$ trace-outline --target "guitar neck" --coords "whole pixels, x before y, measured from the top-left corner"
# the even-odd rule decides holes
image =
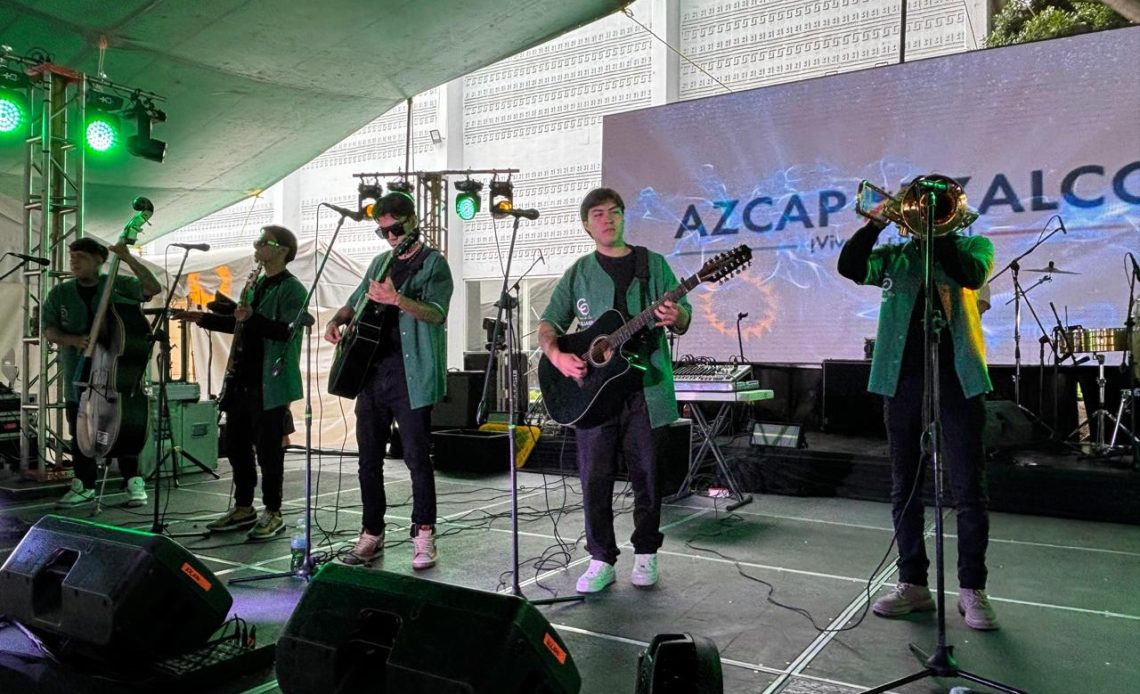
[[[684,296],[701,282],[699,276],[695,275],[682,281],[676,289],[666,292],[662,298],[656,301],[636,316],[632,318],[610,336],[615,348],[620,347],[640,331],[656,323],[655,309],[665,301],[675,302]]]

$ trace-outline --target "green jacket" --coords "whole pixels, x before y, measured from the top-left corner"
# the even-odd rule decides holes
[[[62,282],[50,290],[44,303],[41,319],[43,328],[52,327],[65,333],[75,335],[85,335],[89,333],[94,317],[79,294],[76,280],[71,279]],[[69,346],[59,347],[59,374],[63,381],[66,400],[73,402],[77,400],[74,383],[76,370],[81,354],[77,348]],[[133,276],[118,275],[115,280],[112,301],[117,304],[139,306],[145,299],[140,281]],[[101,274],[92,309],[98,306],[99,298],[106,283],[107,275]]]
[[[923,259],[917,241],[910,240],[905,243],[880,246],[873,251],[867,264],[867,275],[863,283],[882,287],[882,302],[868,390],[888,397],[895,396],[909,324],[923,280]],[[976,299],[976,291],[960,284],[947,275],[939,265],[934,265],[934,277],[944,315],[948,318],[949,333],[953,341],[954,365],[966,398],[971,398],[992,390],[985,359],[985,348]],[[961,264],[973,287],[982,287],[993,268],[994,250],[992,242],[983,236],[962,236],[955,234],[953,238],[960,257],[972,259]]]
[[[601,266],[593,252],[576,261],[564,274],[556,286],[541,319],[551,324],[562,333],[568,332],[575,318],[578,322],[579,330],[588,328],[601,314],[612,308],[615,289],[613,281]],[[643,373],[643,385],[652,427],[657,428],[677,420],[677,405],[674,388],[672,365],[664,329],[654,329],[656,345],[650,356],[649,367]],[[648,299],[651,303],[680,285],[664,256],[650,250],[648,256],[649,274]],[[627,307],[631,316],[639,313],[647,306],[642,302],[640,281],[635,277],[627,292]],[[684,296],[679,302],[691,314],[691,306]]]
[[[405,311],[399,311],[399,324],[410,407],[414,409],[433,405],[444,397],[446,390],[446,324],[433,324],[416,319]],[[435,249],[426,248],[427,255],[422,264],[406,281],[398,292],[411,299],[436,306],[446,318],[454,286],[447,259]],[[354,307],[359,299],[367,293],[370,279],[376,275],[379,266],[392,251],[385,251],[373,259],[361,283],[349,298],[347,306]]]
[[[278,323],[272,330],[278,334],[278,339],[269,334],[264,334],[265,328],[259,324],[264,346],[262,365],[262,407],[267,410],[289,405],[303,397],[303,388],[300,370],[300,359],[303,331],[298,331],[291,341],[285,342],[283,327],[279,324],[291,324],[304,306],[307,292],[303,283],[294,276],[290,276],[267,288],[254,309],[255,317]],[[200,324],[203,328],[233,333],[235,322],[232,317],[208,314]],[[263,274],[257,281],[253,291],[268,279]],[[273,369],[280,359],[281,369],[277,375],[273,375]],[[250,325],[243,328],[243,339],[249,335]]]

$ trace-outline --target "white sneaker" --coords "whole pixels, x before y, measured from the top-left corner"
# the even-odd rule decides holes
[[[383,535],[373,535],[362,529],[360,536],[351,551],[340,558],[342,563],[352,566],[369,565],[383,555]]]
[[[148,500],[144,481],[142,477],[136,476],[128,479],[127,486],[128,499],[126,503],[126,507],[140,507],[145,505]]]
[[[615,571],[613,565],[603,561],[591,559],[587,570],[577,580],[576,590],[580,593],[597,593],[616,581]]]
[[[94,501],[95,495],[94,490],[85,489],[82,481],[76,478],[72,478],[70,489],[56,502],[56,507],[61,508],[73,508]]]
[[[413,543],[413,550],[412,569],[419,570],[435,567],[437,558],[437,550],[435,544],[434,527],[425,525],[420,525],[412,539]]]
[[[651,554],[635,554],[634,563],[631,575],[631,582],[634,586],[641,587],[649,587],[653,586],[657,583],[659,578],[658,562],[657,553]]]

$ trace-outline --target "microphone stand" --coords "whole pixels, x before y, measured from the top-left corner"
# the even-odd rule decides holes
[[[232,585],[279,578],[292,577],[307,581],[312,577],[317,567],[312,555],[312,427],[312,398],[313,394],[312,375],[314,370],[312,359],[312,335],[311,328],[315,321],[308,312],[309,304],[322,275],[336,240],[347,216],[344,211],[335,210],[342,213],[297,315],[291,323],[286,344],[290,343],[302,327],[306,330],[306,368],[305,437],[305,505],[304,509],[305,531],[305,544],[303,560],[296,570],[230,579],[227,583]],[[274,376],[278,375],[284,367],[283,357],[279,357],[271,368]]]
[[[1033,316],[1045,339],[1052,341],[1028,299],[1027,292],[1046,281],[1051,281],[1048,274],[1027,290],[1022,290],[1019,280],[1020,261],[1027,257],[1057,233],[1065,233],[1063,222],[1058,214],[1046,221],[1046,227],[1055,217],[1062,223],[1048,234],[1040,238],[1026,251],[1012,260],[1004,267],[989,278],[988,282],[992,287],[994,280],[1010,269],[1013,278],[1015,311],[1014,326],[1015,355],[1014,392],[1015,405],[1034,421],[1047,429],[1050,433],[1050,440],[1057,440],[1059,436],[1055,428],[1048,425],[1037,415],[1021,404],[1020,397],[1021,369],[1020,346],[1020,301],[1023,297],[1027,306]],[[1054,418],[1054,426],[1056,423],[1057,381],[1055,377],[1053,382]],[[1057,347],[1053,345],[1054,355]]]
[[[742,341],[741,322],[743,318],[747,317],[747,312],[739,312],[736,322],[736,329],[738,340],[740,363],[744,364],[745,360]]]
[[[29,260],[24,258],[20,258],[19,263],[7,272],[0,276],[0,281],[2,281],[22,268],[26,266],[29,262]],[[10,252],[5,254],[6,256],[19,257]]]
[[[559,596],[529,600],[522,591],[519,580],[519,565],[518,494],[515,435],[516,431],[516,376],[514,370],[514,336],[513,307],[517,306],[517,300],[510,295],[510,291],[519,287],[522,277],[508,290],[510,273],[520,218],[515,215],[500,296],[496,303],[497,311],[485,375],[483,393],[477,411],[476,424],[485,424],[491,371],[493,367],[496,352],[494,348],[498,341],[504,312],[506,310],[507,356],[506,362],[508,390],[507,397],[508,413],[508,464],[511,493],[511,547],[512,577],[511,594],[537,605],[581,601],[586,598],[581,595]]]
[[[1136,326],[1134,314],[1136,306],[1135,288],[1137,280],[1140,279],[1140,271],[1133,256],[1129,253],[1133,264],[1133,270],[1130,274],[1129,287],[1129,295],[1125,325],[1125,347],[1121,368],[1127,369],[1127,390],[1122,394],[1109,447],[1115,448],[1118,433],[1123,430],[1130,438],[1133,457],[1132,464],[1134,468],[1140,469],[1140,440],[1137,436],[1137,394],[1136,353],[1132,351]],[[1125,406],[1131,407],[1131,430],[1124,426],[1122,421]]]
[[[150,329],[149,340],[159,345],[159,381],[157,393],[155,433],[154,506],[151,533],[164,534],[170,537],[201,537],[208,533],[192,533],[174,534],[167,531],[165,519],[160,513],[161,483],[161,469],[166,456],[163,452],[163,444],[169,432],[172,449],[170,453],[173,480],[176,487],[180,458],[186,458],[201,470],[216,479],[221,479],[218,474],[192,455],[182,450],[174,440],[169,414],[167,386],[170,363],[170,342],[169,335],[163,324],[166,320],[175,290],[181,278],[190,249],[183,249],[184,253],[174,279],[171,283],[162,310],[155,317]]]
[[[932,212],[936,209],[937,190],[930,188],[925,209],[925,235],[921,242],[924,265],[924,380],[923,419],[926,424],[922,440],[929,443],[928,454],[932,466],[934,490],[937,644],[933,653],[928,654],[912,642],[908,648],[925,666],[922,670],[865,691],[864,694],[879,694],[928,677],[941,678],[959,678],[987,686],[1009,694],[1028,694],[1023,691],[960,669],[953,653],[953,646],[947,645],[945,611],[944,544],[943,517],[943,473],[941,462],[939,343],[942,329],[947,325],[941,310],[935,308],[934,259],[934,224]]]
[[[1015,258],[1007,267],[1011,272],[1014,289],[1014,298],[1005,303],[1014,302],[1014,332],[1015,354],[1014,389],[1014,400],[1016,407],[1032,420],[1049,431],[1049,440],[1055,440],[1057,436],[1056,429],[1045,423],[1042,418],[1021,404],[1020,390],[1021,380],[1021,333],[1020,329],[1021,315],[1021,302],[1023,298],[1025,303],[1041,332],[1044,339],[1049,341],[1048,334],[1028,298],[1028,292],[1041,285],[1052,280],[1051,275],[1047,274],[1027,289],[1022,288],[1019,279],[1020,263]]]

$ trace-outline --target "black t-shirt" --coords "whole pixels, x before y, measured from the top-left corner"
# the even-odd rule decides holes
[[[378,347],[374,363],[378,363],[384,357],[400,355],[402,351],[402,343],[399,322],[399,309],[394,305],[384,306],[384,318],[386,330],[385,336]],[[398,292],[406,282],[424,261],[425,246],[421,245],[414,255],[408,258],[394,258],[390,266],[388,276]]]
[[[627,292],[635,276],[635,254],[632,252],[620,257],[612,257],[604,255],[596,251],[595,255],[600,265],[613,281],[615,286],[615,294],[613,304],[613,308],[617,309],[626,319],[630,318],[627,302]]]
[[[94,303],[98,290],[98,285],[85,286],[76,282],[76,289],[81,299],[87,307],[89,319],[94,315]]]
[[[925,289],[920,287],[912,313],[900,368],[900,374],[910,375],[924,373],[924,351],[925,332],[924,328],[925,294]],[[944,324],[939,337],[939,366],[941,372],[948,368],[953,370],[953,340],[948,324]],[[935,309],[942,310],[936,299]]]

